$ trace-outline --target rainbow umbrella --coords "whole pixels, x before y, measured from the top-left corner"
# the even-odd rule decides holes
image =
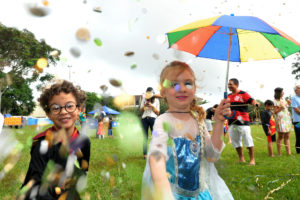
[[[226,77],[224,97],[227,98],[227,87],[230,61],[233,62],[244,62],[256,60],[263,60],[284,58],[290,55],[300,51],[300,44],[291,37],[260,19],[252,16],[245,16],[223,15],[197,21],[178,28],[168,33],[167,32],[169,47],[190,53],[198,57],[222,60],[227,60],[227,72]]]

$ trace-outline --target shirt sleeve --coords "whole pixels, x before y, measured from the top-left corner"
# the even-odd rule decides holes
[[[224,142],[223,141],[221,149],[220,151],[214,147],[212,142],[211,140],[211,136],[206,130],[204,136],[205,141],[204,154],[205,158],[210,162],[216,162],[219,158],[225,146]]]
[[[297,101],[296,101],[295,97],[292,97],[291,106],[291,107],[296,108],[298,107]]]
[[[149,150],[148,155],[159,152],[160,153],[168,160],[167,151],[167,142],[169,137],[167,132],[164,131],[163,124],[164,121],[159,117],[155,120],[155,122],[152,134],[152,139],[149,145]]]
[[[246,103],[251,104],[252,103],[254,99],[246,92],[245,92],[244,96]]]
[[[145,98],[143,96],[140,106],[140,108],[144,107],[145,103]]]

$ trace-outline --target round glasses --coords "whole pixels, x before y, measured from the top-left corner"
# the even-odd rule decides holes
[[[77,107],[80,107],[73,102],[68,102],[65,106],[61,106],[57,104],[52,104],[50,107],[50,111],[52,114],[56,114],[55,115],[60,113],[63,107],[68,113],[71,113],[75,111]]]

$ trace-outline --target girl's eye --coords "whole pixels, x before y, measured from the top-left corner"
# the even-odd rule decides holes
[[[185,87],[188,89],[193,89],[194,85],[193,82],[188,81],[186,82],[185,83]]]
[[[179,83],[177,82],[171,82],[171,87],[174,88],[178,87],[179,85]]]

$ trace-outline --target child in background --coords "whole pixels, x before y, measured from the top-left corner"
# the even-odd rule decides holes
[[[108,137],[113,137],[112,132],[112,126],[113,120],[111,115],[109,116],[109,120],[108,133]]]
[[[193,200],[205,199],[209,200],[214,199],[224,199],[229,200],[234,199],[223,180],[219,177],[216,169],[212,163],[219,159],[220,154],[224,147],[224,142],[220,139],[224,131],[223,127],[225,119],[224,115],[229,116],[231,113],[229,100],[222,100],[215,111],[215,121],[212,136],[208,133],[205,123],[205,113],[204,109],[196,104],[196,99],[195,95],[196,89],[194,72],[186,63],[175,61],[165,67],[161,73],[160,79],[160,83],[163,87],[160,92],[166,100],[168,104],[168,110],[156,119],[148,154],[146,166],[143,177],[143,184],[142,199],[163,199],[168,200],[172,199]],[[171,141],[172,145],[169,145]]]
[[[31,157],[28,170],[23,184],[18,199],[60,199],[60,197],[66,199],[81,199],[76,189],[76,185],[78,178],[87,173],[90,155],[90,141],[88,137],[79,133],[74,124],[78,118],[82,105],[86,98],[85,93],[77,88],[71,82],[63,81],[60,83],[53,84],[50,88],[45,89],[38,100],[41,106],[46,113],[48,118],[55,124],[43,132],[34,137],[30,153]],[[73,166],[73,171],[67,170]]]
[[[228,144],[231,144],[232,143],[231,140],[229,133],[227,134],[229,126],[228,128],[228,121],[227,118],[224,122],[224,142],[225,140],[226,134],[228,137]]]
[[[98,123],[98,127],[96,135],[97,138],[104,139],[105,132],[104,131],[104,117],[100,117]]]
[[[276,142],[276,129],[275,120],[274,120],[272,111],[274,106],[274,103],[270,100],[266,100],[264,104],[265,106],[265,111],[262,111],[261,114],[261,121],[263,129],[267,137],[268,146],[267,144],[269,155],[270,157],[274,157],[273,150],[273,142]]]

